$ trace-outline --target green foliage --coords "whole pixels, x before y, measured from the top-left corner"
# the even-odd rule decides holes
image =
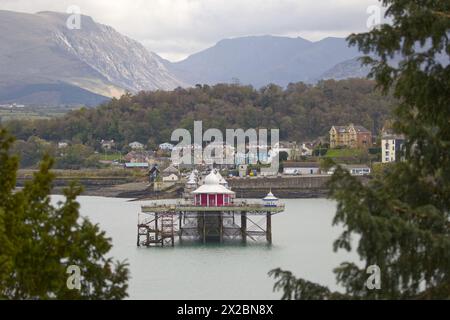
[[[111,242],[98,227],[79,215],[79,205],[75,200],[82,190],[74,185],[65,190],[65,201],[54,207],[50,202],[50,193],[54,176],[50,171],[54,160],[45,155],[39,169],[32,180],[26,184],[23,190],[15,192],[15,184],[19,160],[17,156],[10,156],[10,149],[14,140],[4,130],[0,128],[0,298],[9,299],[121,299],[126,297],[128,274],[126,264],[117,262],[105,257],[111,249]],[[66,270],[69,265],[78,265],[81,270],[81,290],[69,290],[66,285],[68,277]]]
[[[59,155],[56,161],[56,169],[70,169],[91,168],[95,168],[100,167],[100,155],[94,155],[94,151],[91,147],[80,144],[74,144],[60,150]]]
[[[75,143],[87,144],[100,152],[99,141],[113,138],[119,151],[132,141],[139,141],[155,147],[160,143],[169,141],[173,130],[177,128],[184,128],[192,130],[194,120],[202,120],[204,128],[217,128],[223,131],[228,128],[280,128],[280,139],[303,141],[327,135],[331,126],[337,124],[359,123],[378,133],[388,116],[394,101],[391,96],[383,97],[380,92],[374,88],[375,82],[363,79],[352,79],[340,81],[329,80],[321,82],[316,86],[311,86],[301,83],[291,84],[285,89],[272,85],[256,90],[248,86],[231,85],[199,86],[187,89],[179,89],[169,92],[160,91],[152,92],[142,92],[133,96],[127,95],[94,109],[83,109],[74,111],[63,117],[49,120],[23,121],[11,121],[6,123],[14,136],[25,140],[33,134],[49,141],[69,140]]]
[[[349,36],[350,43],[358,46],[366,54],[375,53],[378,58],[366,57],[364,62],[372,65],[372,73],[381,89],[386,93],[391,91],[399,102],[395,109],[394,129],[406,136],[405,161],[377,169],[375,176],[366,186],[343,169],[337,169],[330,182],[330,196],[339,202],[333,224],[342,224],[345,230],[334,244],[334,250],[352,250],[352,238],[358,236],[356,251],[365,263],[363,267],[350,263],[344,263],[335,269],[338,283],[345,289],[345,296],[356,299],[450,299],[450,181],[450,68],[449,64],[450,48],[448,37],[450,29],[449,1],[422,1],[384,0],[383,4],[388,7],[386,15],[392,19],[392,24],[382,26],[370,32]],[[293,275],[279,272],[273,274],[278,280],[274,288],[284,290],[283,298],[335,298],[334,294],[321,286],[296,279]],[[365,285],[367,279],[366,268],[371,265],[378,265],[381,270],[381,290],[368,290]],[[394,66],[389,63],[391,56],[403,54],[402,62]],[[284,283],[300,283],[295,286],[284,287]]]
[[[382,148],[378,147],[374,147],[372,148],[368,148],[368,150],[369,154],[373,155],[377,155],[381,154],[382,150]]]
[[[31,136],[27,141],[19,140],[14,143],[10,151],[14,154],[20,155],[20,167],[23,168],[28,167],[32,167],[36,166],[45,154],[55,155],[55,147],[48,142],[35,136]]]
[[[364,156],[367,155],[367,151],[362,149],[361,149],[339,148],[341,149],[328,149],[328,150],[325,156],[331,158],[352,157],[357,157],[359,158]]]

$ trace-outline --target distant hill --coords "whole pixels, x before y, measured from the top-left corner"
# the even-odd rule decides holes
[[[327,72],[333,78],[331,71],[334,68],[346,68],[341,63],[357,58],[361,55],[355,47],[349,48],[345,38],[327,38],[317,42],[313,42],[300,38],[294,38],[270,36],[251,36],[239,38],[222,40],[212,47],[195,54],[180,62],[166,65],[180,79],[191,84],[205,84],[228,83],[238,81],[243,84],[251,84],[257,88],[272,83],[283,86],[300,81],[308,83],[313,83],[321,79],[322,75]],[[348,70],[341,70],[338,76],[340,80],[344,74],[346,78],[358,77],[363,74],[352,65]]]
[[[325,80],[329,79],[340,80],[351,78],[366,78],[370,71],[370,66],[362,66],[360,61],[358,57],[357,57],[337,64],[328,70],[318,77],[318,80]]]
[[[87,16],[81,16],[81,30],[71,30],[66,27],[67,14],[48,12],[29,14],[0,10],[0,53],[0,103],[8,102],[44,104],[95,104],[110,97],[119,96],[126,91],[136,92],[142,90],[171,89],[184,84],[175,78],[165,67],[160,57],[150,52],[139,43],[118,33],[111,27],[99,24]]]

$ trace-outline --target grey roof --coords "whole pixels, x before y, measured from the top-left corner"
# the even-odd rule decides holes
[[[172,165],[171,165],[162,171],[165,173],[173,173],[178,174],[178,172],[179,172],[177,168],[176,168]]]
[[[341,132],[345,132],[347,131],[347,127],[345,126],[332,126],[337,130],[335,131]]]
[[[405,139],[404,135],[392,134],[386,134],[388,135],[384,135],[383,134],[382,139],[397,140],[405,140]]]
[[[355,127],[354,125],[355,130],[358,132],[365,132],[369,133],[371,132],[367,129],[365,127],[356,125]]]

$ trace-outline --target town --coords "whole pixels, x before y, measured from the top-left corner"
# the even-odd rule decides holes
[[[235,147],[227,144],[220,145],[221,154],[216,154],[212,157],[189,163],[177,163],[171,160],[171,155],[178,147],[168,142],[160,144],[158,150],[147,150],[144,144],[137,141],[128,144],[130,151],[123,155],[114,151],[115,144],[113,140],[102,140],[101,144],[105,157],[98,161],[103,164],[130,169],[138,169],[149,170],[149,182],[162,182],[166,187],[183,179],[187,180],[191,171],[195,169],[205,173],[212,167],[219,168],[229,178],[242,178],[277,175],[289,176],[302,175],[333,175],[334,168],[324,170],[320,160],[327,159],[333,159],[338,164],[349,170],[352,175],[370,175],[373,168],[384,164],[398,161],[401,148],[404,142],[403,136],[394,134],[391,129],[383,128],[378,138],[374,137],[369,130],[361,126],[350,124],[346,126],[334,126],[330,129],[328,141],[324,139],[318,139],[312,142],[298,143],[294,141],[282,141],[277,143],[271,148],[267,146],[253,146],[258,153],[248,152],[251,147],[247,142],[245,146],[246,153],[237,152]],[[279,172],[261,172],[261,168],[267,166],[274,156],[278,156],[281,164]],[[203,149],[197,143],[192,145],[179,147],[185,149]],[[62,150],[69,146],[69,142],[60,142],[57,147]],[[224,163],[223,159],[231,156],[235,163]]]
[[[38,138],[32,138],[34,143],[53,148],[55,153],[60,157],[56,164],[57,185],[64,186],[76,179],[85,187],[85,195],[124,197],[134,197],[142,199],[180,198],[186,195],[186,189],[201,185],[204,177],[214,169],[218,170],[240,197],[263,197],[271,186],[280,198],[290,198],[325,197],[327,193],[326,183],[338,165],[347,170],[351,175],[360,177],[364,181],[393,163],[401,160],[400,154],[404,141],[404,137],[393,132],[388,121],[377,135],[360,125],[332,126],[328,135],[308,142],[280,141],[272,146],[262,145],[251,146],[248,142],[243,146],[234,146],[224,143],[219,145],[215,143],[193,144],[181,147],[168,142],[161,143],[152,149],[137,140],[123,147],[118,147],[114,140],[104,139],[99,141],[98,151],[84,145],[76,144],[67,140],[51,143]],[[34,170],[26,167],[19,171],[18,186],[22,186]],[[190,162],[186,163],[173,158],[171,154],[182,154],[187,151],[192,156]],[[278,156],[279,163],[278,170],[271,170],[271,161]],[[214,156],[203,157],[203,151],[210,147]],[[22,148],[32,152],[32,147],[24,145]],[[56,186],[55,192],[63,191]],[[231,158],[234,162],[223,161]]]

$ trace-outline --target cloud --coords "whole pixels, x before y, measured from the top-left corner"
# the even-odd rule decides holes
[[[310,40],[318,40],[327,36],[345,36],[352,32],[366,31],[366,22],[369,16],[366,11],[369,6],[379,4],[378,0],[218,0],[94,0],[0,0],[0,9],[26,12],[51,11],[65,12],[70,5],[78,5],[83,14],[90,15],[98,22],[110,25],[120,32],[140,41],[151,50],[169,59],[181,59],[188,55],[213,45],[221,39],[250,35],[261,35],[265,34],[295,36],[301,36]]]

